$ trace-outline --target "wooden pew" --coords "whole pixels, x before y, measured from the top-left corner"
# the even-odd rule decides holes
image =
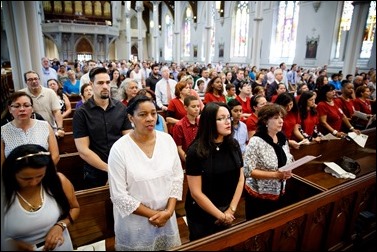
[[[72,107],[71,112],[66,118],[73,118],[74,112],[76,111],[75,107]]]
[[[75,248],[109,238],[114,236],[114,225],[112,203],[110,199],[110,194],[108,186],[103,186],[95,188],[77,191],[76,194],[80,207],[80,213],[79,217],[74,224],[68,227],[74,248]]]
[[[65,132],[73,132],[73,118],[71,117],[69,118],[64,118],[63,121],[63,127]]]
[[[59,153],[62,154],[73,153],[78,151],[74,142],[73,132],[65,132],[65,136],[57,139],[59,149]]]
[[[108,185],[100,187],[78,191],[75,192],[80,206],[80,213],[79,217],[74,224],[69,226],[70,235],[75,249],[78,247],[100,241],[105,239],[106,245],[106,251],[114,251],[115,237],[114,231],[113,208],[110,198],[110,194]],[[177,217],[177,220],[181,237],[182,244],[189,242],[188,238],[189,234],[188,229],[183,217]]]
[[[57,165],[57,171],[62,173],[70,180],[74,187],[76,191],[84,189],[83,171],[83,167],[85,163],[85,161],[81,159],[81,158],[77,152],[74,153],[62,154],[60,155],[60,159]]]
[[[328,141],[315,145],[311,145],[292,151],[296,159],[306,155],[321,155],[323,156],[293,170],[294,175],[291,179],[287,180],[286,193],[288,200],[283,208],[255,219],[240,224],[223,231],[201,239],[184,244],[171,251],[238,251],[242,250],[253,251],[302,251],[357,250],[359,242],[376,236],[375,218],[370,220],[362,217],[361,213],[369,212],[376,215],[376,140],[375,129],[362,132],[369,135],[366,148],[361,148],[354,143],[344,139]],[[323,161],[334,161],[343,155],[347,155],[360,163],[361,171],[355,179],[340,179],[324,172]]]

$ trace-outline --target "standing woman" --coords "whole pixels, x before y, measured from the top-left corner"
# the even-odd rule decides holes
[[[321,141],[320,134],[318,130],[319,121],[316,109],[315,98],[315,93],[312,91],[304,91],[300,96],[298,103],[298,108],[301,124],[302,135],[307,138],[311,141],[319,142]]]
[[[325,85],[320,88],[317,98],[317,108],[320,125],[319,123],[319,131],[326,135],[327,133],[331,133],[337,137],[344,137],[348,134],[342,131],[341,132],[342,122],[346,128],[353,132],[360,134],[360,131],[355,129],[341,109],[338,107],[334,101],[334,98],[336,94],[333,85]]]
[[[286,113],[285,109],[281,106],[277,104],[267,104],[260,109],[258,115],[258,125],[257,132],[250,140],[246,149],[244,159],[245,164],[244,173],[246,178],[245,187],[246,191],[245,196],[245,202],[246,220],[250,220],[271,212],[281,208],[284,198],[285,180],[290,178],[292,175],[291,171],[279,172],[278,168],[290,163],[294,160],[290,152],[288,141],[284,134],[281,132],[283,124],[283,119]]]
[[[57,141],[52,128],[48,122],[31,118],[33,111],[33,100],[27,93],[20,91],[16,91],[8,98],[8,109],[13,118],[14,119],[1,127],[1,166],[5,159],[15,147],[25,144],[37,144],[42,146],[50,152],[54,164],[56,165],[60,159]]]
[[[186,159],[186,172],[188,184],[188,191],[186,196],[185,207],[188,226],[190,234],[188,238],[192,241],[228,228],[232,224],[235,219],[234,215],[236,211],[242,192],[244,184],[243,163],[241,150],[237,140],[233,138],[232,122],[228,106],[224,103],[211,102],[207,104],[201,114],[200,118],[198,131],[195,139],[188,149]]]
[[[61,109],[62,119],[66,118],[71,114],[72,110],[70,101],[68,97],[64,92],[63,94],[63,88],[61,84],[58,80],[54,79],[49,79],[47,82],[48,87],[54,91],[58,97]]]
[[[128,106],[128,102],[134,97],[135,97],[139,89],[136,81],[130,78],[126,78],[122,83],[119,88],[118,94],[119,96],[119,100],[126,106]]]
[[[27,251],[37,250],[37,247],[44,246],[43,250],[47,251],[51,250],[58,251],[72,251],[73,247],[67,226],[73,223],[79,216],[80,208],[76,198],[73,186],[69,180],[61,173],[57,172],[50,154],[46,149],[39,145],[33,144],[20,145],[12,151],[6,159],[2,168],[2,180],[5,191],[4,229],[6,241],[10,250]]]
[[[226,99],[224,93],[224,88],[222,82],[221,77],[215,77],[208,82],[204,97],[203,103],[206,104],[210,102],[221,102],[226,103]]]
[[[137,250],[149,251],[154,250],[167,250],[181,244],[175,209],[176,201],[182,199],[183,179],[183,171],[175,142],[169,134],[154,129],[157,118],[157,112],[156,107],[152,100],[145,96],[137,95],[127,107],[128,117],[134,126],[133,130],[116,141],[111,148],[108,160],[108,173],[111,199],[113,203],[115,240],[115,248],[122,251]]]

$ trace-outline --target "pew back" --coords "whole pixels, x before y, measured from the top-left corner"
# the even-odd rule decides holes
[[[92,243],[109,238],[114,236],[114,227],[112,203],[110,197],[109,186],[105,186],[79,191],[76,192],[76,196],[80,206],[80,213],[79,217],[74,224],[68,227],[70,232],[74,248],[75,248]]]

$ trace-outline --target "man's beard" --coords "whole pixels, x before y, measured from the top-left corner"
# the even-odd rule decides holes
[[[109,98],[109,94],[101,94],[100,97],[102,99],[108,99]]]

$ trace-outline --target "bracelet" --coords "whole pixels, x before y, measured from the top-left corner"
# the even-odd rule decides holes
[[[352,126],[348,129],[351,131],[355,128]]]
[[[55,223],[54,226],[59,226],[62,230],[63,232],[65,229],[65,227],[61,224],[63,223],[57,222],[59,223]]]
[[[335,129],[332,133],[334,136],[338,133],[337,129],[336,131]]]

